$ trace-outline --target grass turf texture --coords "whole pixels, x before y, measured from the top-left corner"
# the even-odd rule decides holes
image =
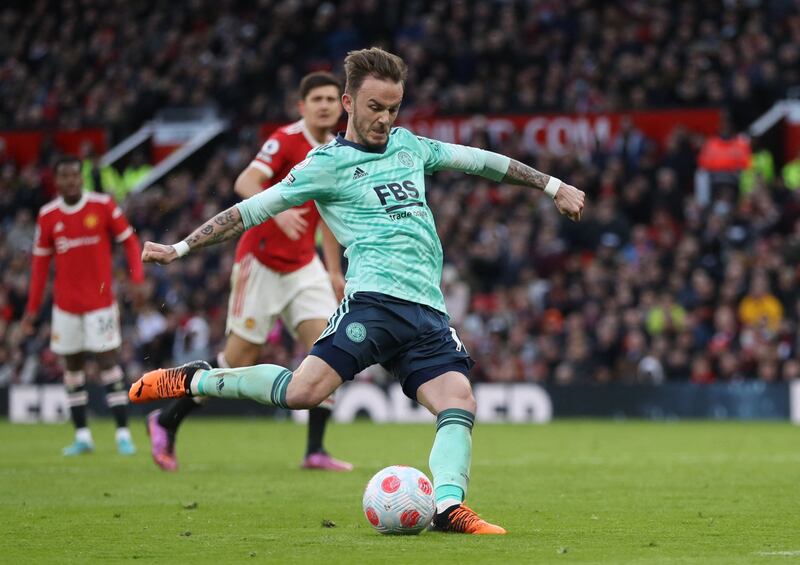
[[[326,443],[334,454],[357,464],[356,472],[342,475],[298,470],[305,441],[305,426],[261,420],[220,420],[196,418],[185,427],[179,440],[180,472],[169,475],[152,465],[141,419],[132,428],[140,453],[129,459],[115,454],[111,422],[92,421],[97,452],[68,460],[59,451],[72,437],[68,426],[25,426],[0,423],[0,523],[0,562],[110,563],[115,562],[230,563],[234,562],[333,563],[764,563],[800,561],[800,428],[774,423],[725,423],[559,422],[548,426],[476,425],[469,503],[485,517],[509,529],[506,537],[459,536],[426,532],[418,537],[386,537],[373,531],[360,511],[364,485],[376,470],[394,463],[409,464],[425,470],[434,427],[426,425],[331,425]]]

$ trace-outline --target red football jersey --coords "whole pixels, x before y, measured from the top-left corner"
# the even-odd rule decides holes
[[[247,255],[252,254],[261,263],[272,270],[285,273],[292,272],[308,264],[316,255],[315,238],[316,230],[320,218],[314,202],[310,201],[297,208],[310,210],[302,217],[308,222],[308,227],[298,239],[293,241],[284,234],[274,221],[270,220],[245,232],[237,245],[235,259],[237,263]],[[296,164],[303,160],[311,149],[319,144],[311,135],[305,125],[304,120],[280,128],[269,137],[249,166],[260,169],[270,177],[270,182],[265,189],[283,179]]]
[[[35,272],[37,259],[45,259],[44,279],[50,256],[55,255],[55,278],[53,288],[53,302],[59,308],[67,312],[79,314],[107,307],[113,303],[112,280],[112,241],[121,242],[137,238],[124,215],[110,196],[106,194],[85,192],[77,203],[71,206],[66,204],[60,197],[42,207],[39,213],[33,251]],[[37,311],[41,303],[44,283],[31,285],[28,303],[28,311]],[[140,282],[143,278],[142,261],[138,258],[129,266],[134,282]],[[131,251],[128,257],[129,262],[133,260]],[[138,248],[138,241],[133,248]]]

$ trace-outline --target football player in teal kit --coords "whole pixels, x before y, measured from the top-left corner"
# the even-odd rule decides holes
[[[467,375],[473,362],[449,322],[441,290],[442,248],[426,201],[424,175],[443,170],[456,170],[508,184],[531,186],[550,195],[560,213],[579,221],[584,203],[583,191],[500,154],[419,137],[404,128],[393,128],[403,96],[406,65],[400,58],[377,48],[351,52],[345,60],[346,86],[342,101],[348,116],[347,130],[329,143],[316,148],[277,185],[217,215],[175,246],[146,242],[142,260],[165,264],[199,248],[225,241],[291,207],[314,199],[324,220],[345,249],[349,260],[345,297],[308,356],[294,372],[276,365],[206,370],[196,363],[148,372],[131,387],[129,395],[133,403],[189,395],[250,399],[284,408],[301,409],[314,407],[363,368],[379,362],[399,379],[406,394],[429,409],[437,418],[436,433],[429,460],[436,501],[433,529],[474,534],[505,534],[505,528],[486,522],[464,504],[469,478],[472,430],[476,405]]]

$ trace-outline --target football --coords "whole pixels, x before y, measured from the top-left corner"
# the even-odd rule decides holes
[[[363,512],[373,528],[382,534],[418,534],[429,525],[434,515],[435,505],[432,483],[424,473],[413,467],[397,465],[385,468],[374,475],[367,485],[363,497]]]

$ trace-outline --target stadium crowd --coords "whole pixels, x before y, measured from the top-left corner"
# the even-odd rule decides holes
[[[378,44],[404,57],[410,64],[409,88],[404,103],[404,114],[534,111],[592,111],[704,105],[727,106],[739,131],[783,95],[787,87],[800,84],[800,7],[790,0],[685,2],[677,0],[609,2],[574,0],[556,2],[461,0],[427,2],[391,0],[290,1],[194,0],[188,4],[157,0],[135,2],[96,0],[6,2],[0,12],[0,128],[101,125],[112,130],[115,140],[137,128],[163,106],[216,106],[242,124],[284,118],[293,104],[290,94],[302,75],[311,70],[337,69],[348,50]]]
[[[105,125],[118,137],[132,131],[160,107],[214,104],[235,118],[232,137],[217,145],[207,160],[176,171],[160,184],[126,198],[123,208],[142,240],[177,241],[210,215],[236,202],[231,183],[259,147],[249,123],[293,118],[294,85],[305,71],[334,66],[349,49],[380,42],[407,58],[411,68],[404,117],[455,113],[564,110],[579,111],[706,105],[723,106],[739,131],[800,79],[800,12],[793,2],[546,2],[529,11],[527,2],[269,2],[193,2],[189,12],[170,2],[117,3],[117,9],[100,11],[93,0],[59,2],[35,2],[35,19],[12,7],[0,9],[0,128]],[[586,191],[590,202],[580,225],[564,221],[540,192],[442,173],[432,179],[427,193],[445,251],[443,286],[453,322],[476,362],[476,380],[555,383],[765,380],[800,379],[800,189],[788,189],[781,173],[754,176],[745,191],[735,184],[716,184],[711,205],[697,202],[693,181],[703,139],[677,126],[663,150],[637,132],[628,132],[590,154],[532,155],[517,138],[499,142],[478,129],[470,144],[502,152],[566,180]],[[213,355],[222,346],[233,245],[197,253],[167,268],[149,267],[145,292],[131,290],[121,261],[116,276],[123,326],[122,361],[128,373]],[[53,196],[51,147],[35,163],[21,167],[0,150],[0,381],[58,381],[62,369],[47,348],[47,308],[35,336],[25,336],[18,324],[25,302],[37,209]],[[290,365],[303,354],[277,331],[263,354],[269,362]],[[312,22],[313,42],[301,22]]]

